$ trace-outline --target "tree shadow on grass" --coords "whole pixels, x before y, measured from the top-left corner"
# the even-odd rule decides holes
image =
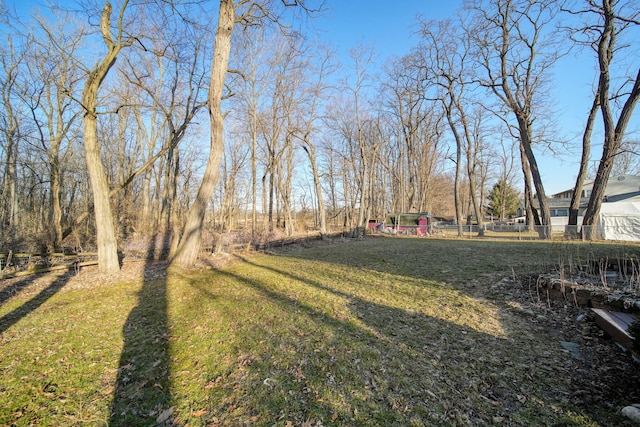
[[[169,336],[167,310],[167,289],[166,274],[161,277],[148,277],[158,261],[149,256],[145,266],[145,276],[141,288],[137,294],[137,304],[130,313],[123,328],[124,343],[120,358],[115,388],[111,405],[109,422],[109,426],[128,426],[171,425],[173,416],[171,407],[170,366],[168,342]],[[152,243],[148,253],[152,255],[155,251]]]
[[[607,424],[616,422],[625,425],[624,420],[614,408],[637,401],[640,389],[636,386],[640,371],[613,344],[594,338],[599,332],[584,333],[585,328],[596,329],[593,325],[578,324],[567,310],[548,311],[535,309],[528,311],[521,309],[517,298],[512,301],[507,286],[495,284],[509,262],[528,256],[520,245],[508,245],[505,253],[505,249],[490,251],[493,246],[471,242],[453,242],[443,246],[437,242],[421,241],[419,245],[411,243],[410,250],[403,249],[403,241],[385,240],[385,245],[366,246],[358,249],[354,256],[348,256],[344,247],[337,250],[324,252],[319,258],[324,262],[401,277],[412,277],[416,279],[442,282],[446,286],[481,302],[494,305],[507,338],[498,344],[474,342],[479,337],[463,331],[444,335],[449,341],[441,343],[449,348],[446,356],[471,375],[481,372],[481,382],[490,386],[484,386],[483,399],[505,410],[496,415],[501,422],[511,419],[516,423],[525,423],[531,413],[548,414],[541,421],[584,418]],[[407,317],[398,312],[392,316],[380,316],[385,307],[372,310],[358,303],[353,306],[367,323],[377,329],[390,331],[389,324],[398,326],[398,322],[379,320]],[[578,342],[584,354],[597,356],[603,363],[596,364],[574,359],[562,351],[560,340]],[[314,259],[314,251],[290,251],[281,256],[296,259]],[[407,339],[403,340],[408,346],[414,340],[416,327],[406,329]],[[404,329],[402,323],[413,324],[410,316],[400,323],[400,332]],[[490,274],[493,267],[497,274]],[[398,327],[390,336],[398,333]]]
[[[331,286],[332,273],[328,270],[324,281],[321,270],[316,276],[293,273],[289,269],[274,267],[272,263],[260,263],[245,258],[246,263],[281,276],[284,284],[295,281],[347,299],[347,306],[362,323],[365,334],[356,331],[357,343],[365,340],[379,366],[372,369],[373,376],[364,372],[366,378],[371,378],[369,387],[375,390],[384,390],[384,398],[393,407],[413,408],[408,412],[430,424],[450,423],[469,425],[478,425],[499,423],[530,424],[545,424],[551,420],[569,420],[589,414],[597,420],[615,420],[624,424],[624,418],[593,404],[574,396],[567,380],[585,369],[565,356],[552,357],[553,344],[543,345],[531,343],[535,336],[507,327],[505,333],[497,336],[467,322],[460,324],[455,318],[455,312],[464,313],[464,303],[454,309],[454,317],[441,318],[438,314],[428,315],[409,309],[400,308],[377,302],[380,297],[369,297],[365,289],[360,292]],[[258,281],[253,285],[273,292],[280,286],[262,284]],[[397,409],[394,420],[406,422],[405,411]],[[497,312],[501,323],[507,321],[502,310]],[[284,285],[285,298],[292,296]],[[622,376],[619,381],[626,381]]]
[[[26,276],[21,279],[0,288],[0,305],[4,304],[7,301],[29,287],[35,282],[36,278],[35,276]]]
[[[361,297],[329,287],[319,281],[301,277],[286,271],[244,260],[256,269],[256,275],[243,276],[224,270],[219,273],[252,288],[280,307],[280,311],[293,319],[299,317],[293,326],[301,336],[301,341],[276,344],[278,331],[263,325],[264,345],[275,349],[262,349],[263,354],[296,353],[298,370],[280,373],[266,370],[261,375],[274,374],[273,388],[263,394],[262,403],[270,408],[274,416],[296,421],[314,419],[314,414],[335,414],[321,421],[327,425],[408,425],[423,422],[429,425],[449,425],[457,423],[471,425],[487,424],[496,409],[491,405],[492,394],[497,393],[499,382],[489,380],[488,375],[500,367],[504,360],[485,358],[479,361],[478,354],[500,345],[504,339],[441,319],[365,300]],[[354,314],[346,318],[326,312],[323,307],[299,297],[269,280],[261,270],[283,278],[283,283],[294,280],[304,286],[309,286],[345,299],[347,308]],[[485,395],[486,403],[480,409],[465,403],[459,404],[473,391]],[[312,330],[323,330],[324,336],[306,336],[305,325],[315,325]],[[457,340],[465,343],[454,348],[449,344]],[[250,367],[256,371],[265,368],[256,363]],[[471,364],[475,369],[475,376],[466,370]],[[305,402],[296,405],[296,395]],[[455,354],[447,352],[450,348],[457,350]],[[258,383],[256,389],[265,389]]]
[[[67,273],[55,278],[52,283],[42,290],[34,297],[20,306],[0,318],[0,335],[13,325],[37,309],[58,292],[68,283],[72,273]],[[34,282],[37,277],[33,276],[21,280],[4,289],[0,294],[0,304],[5,302],[15,295],[24,290]]]

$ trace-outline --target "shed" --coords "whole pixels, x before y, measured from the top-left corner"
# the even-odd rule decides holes
[[[419,229],[423,234],[427,234],[428,228],[431,224],[431,215],[427,213],[390,213],[386,215],[385,222],[385,226],[392,228],[398,231],[403,231],[409,229]]]

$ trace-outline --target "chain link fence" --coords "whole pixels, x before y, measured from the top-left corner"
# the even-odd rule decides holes
[[[504,224],[490,223],[484,224],[481,231],[477,224],[465,224],[459,225],[447,223],[434,223],[429,228],[429,235],[433,236],[467,238],[471,239],[478,238],[500,238],[512,240],[543,240],[547,239],[588,240],[624,241],[629,242],[640,241],[640,229],[627,224],[623,225],[575,226],[562,225],[532,226],[524,224]]]

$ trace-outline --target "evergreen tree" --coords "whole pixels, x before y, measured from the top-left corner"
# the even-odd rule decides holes
[[[506,179],[502,178],[494,185],[488,197],[489,203],[487,207],[487,213],[496,217],[503,221],[508,217],[516,214],[519,201],[519,192],[509,184]]]

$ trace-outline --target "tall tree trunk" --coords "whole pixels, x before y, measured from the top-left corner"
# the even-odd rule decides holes
[[[60,199],[61,189],[60,164],[56,153],[52,157],[50,163],[50,218],[52,229],[52,237],[53,249],[57,251],[61,249],[63,237],[62,218],[61,197]]]
[[[275,223],[275,227],[279,229],[283,228],[281,215],[282,215],[281,203],[280,194],[281,183],[283,176],[280,170],[280,166],[276,165],[274,177],[274,192],[275,212],[276,218]]]
[[[180,168],[180,152],[177,146],[173,151],[172,170],[170,186],[171,201],[170,206],[171,206],[168,224],[169,228],[165,232],[171,235],[167,238],[169,241],[169,259],[173,259],[178,248],[181,225],[179,219],[178,183],[178,180]]]
[[[355,230],[353,237],[358,237],[358,238],[366,232],[366,226],[365,221],[367,216],[366,207],[369,197],[368,179],[369,171],[369,167],[366,150],[362,137],[360,137],[360,153],[362,164],[362,169],[360,172],[360,183],[361,183],[358,214]]]
[[[405,129],[412,126],[408,124],[403,127],[403,134],[406,150],[406,160],[408,176],[408,184],[406,198],[409,212],[414,212],[416,209],[415,203],[416,193],[416,187],[417,175],[415,162],[416,156],[414,144],[414,129]]]
[[[635,107],[640,97],[640,69],[637,74],[633,86],[615,124],[610,102],[610,66],[615,51],[616,31],[615,25],[617,17],[613,9],[615,2],[611,0],[602,0],[602,12],[604,20],[603,31],[598,42],[598,50],[599,78],[598,93],[600,108],[604,125],[604,135],[603,152],[593,184],[592,191],[583,220],[583,237],[587,240],[593,240],[595,236],[595,229],[611,171],[614,163],[614,158],[619,152],[626,129]]]
[[[351,206],[352,204],[348,176],[348,169],[347,160],[343,158],[342,165],[342,179],[344,202],[343,231],[343,236],[346,236],[347,230],[351,231]]]
[[[521,163],[523,173],[524,187],[525,213],[527,226],[529,231],[534,231],[536,226],[540,226],[540,219],[535,205],[531,183],[531,176],[529,164],[522,144],[519,144]]]
[[[461,173],[462,151],[462,143],[461,138],[454,123],[451,111],[451,106],[443,102],[445,107],[446,117],[452,132],[454,135],[454,139],[456,143],[456,159],[454,183],[454,203],[458,237],[464,236],[462,220],[462,203],[460,195],[460,181]]]
[[[2,102],[4,108],[3,115],[4,126],[2,131],[5,142],[5,156],[4,161],[5,165],[0,192],[0,237],[5,241],[15,238],[17,210],[17,171],[18,137],[18,119],[15,114],[12,99],[16,84],[16,80],[19,73],[18,66],[21,61],[14,57],[13,44],[11,38],[5,41],[10,53],[10,58],[3,58],[2,65],[3,78],[0,83]]]
[[[459,112],[461,124],[465,135],[466,147],[465,146],[466,159],[467,177],[469,181],[469,187],[470,199],[476,219],[478,228],[478,237],[484,237],[484,227],[482,209],[478,197],[476,175],[477,149],[478,151],[479,138],[472,138],[466,114],[459,102],[456,102],[456,106]]]
[[[172,194],[178,190],[173,187],[175,180],[173,179],[174,167],[173,161],[174,157],[174,151],[178,148],[171,148],[166,154],[165,158],[163,180],[164,182],[162,186],[160,210],[161,226],[162,232],[167,232],[170,228],[172,205]]]
[[[147,234],[156,229],[157,225],[154,221],[151,206],[151,190],[152,170],[150,169],[143,173],[141,193],[141,202],[140,211],[138,217],[138,227]],[[136,109],[135,114],[136,122],[138,126],[137,135],[137,139],[140,145],[145,138],[144,131],[145,126],[140,109]],[[147,152],[149,156],[154,152],[156,138],[153,134],[149,136],[147,143]]]
[[[318,210],[319,228],[321,239],[324,240],[327,233],[326,216],[326,212],[320,176],[317,165],[315,146],[305,140],[306,146],[303,146],[309,158],[313,177]]]
[[[608,90],[606,95],[600,97],[601,108],[605,124],[605,138],[603,148],[603,154],[594,181],[590,198],[583,220],[583,235],[586,240],[593,240],[595,237],[595,229],[601,206],[604,199],[606,189],[615,157],[619,152],[624,134],[634,108],[640,98],[640,71],[639,69],[634,86],[622,110],[616,126],[612,128],[613,120],[613,116],[609,106],[608,95]],[[608,105],[602,107],[603,102]]]
[[[11,131],[7,140],[6,157],[6,166],[3,178],[2,199],[2,222],[1,224],[3,229],[8,228],[13,234],[17,212],[17,199],[16,195],[17,173],[16,161],[17,153],[17,145]]]
[[[220,8],[215,40],[214,57],[212,63],[208,98],[211,130],[210,153],[202,181],[195,200],[189,211],[186,223],[172,263],[184,267],[190,267],[194,265],[198,256],[202,239],[202,229],[207,205],[213,194],[219,175],[219,168],[222,157],[223,143],[223,115],[221,109],[221,103],[230,54],[231,40],[235,21],[234,0],[220,0]]]
[[[142,201],[142,205],[140,209],[140,215],[138,223],[144,231],[145,234],[156,228],[157,224],[154,220],[154,216],[152,212],[151,205],[152,196],[151,193],[152,170],[147,170],[143,176],[141,192]]]
[[[108,51],[104,58],[87,77],[82,95],[82,103],[85,110],[84,121],[84,146],[88,172],[93,194],[94,210],[96,224],[99,270],[104,273],[114,273],[120,270],[117,248],[117,241],[109,194],[109,188],[106,174],[102,163],[100,146],[98,141],[96,104],[99,87],[115,62],[118,55],[122,48],[131,44],[131,42],[123,43],[121,39],[123,22],[119,21],[120,33],[115,43],[111,35],[111,19],[112,5],[106,1],[102,14],[100,25],[102,35]],[[121,10],[121,16],[129,1],[125,0]]]
[[[330,214],[333,220],[332,224],[335,228],[336,224],[335,220],[338,214],[337,199],[336,176],[336,172],[334,167],[334,163],[333,148],[331,148],[328,158],[328,168],[329,190],[329,196],[331,200],[331,209]]]
[[[252,196],[251,209],[251,222],[252,240],[255,240],[256,236],[257,214],[257,142],[258,138],[257,123],[257,113],[256,108],[252,108],[252,115],[251,138],[252,141],[251,156],[251,192]]]
[[[262,226],[263,230],[267,230],[272,231],[269,227],[270,221],[269,223],[268,218],[265,214],[267,211],[267,173],[265,170],[265,175],[264,173],[261,180],[262,184]]]
[[[120,268],[117,249],[117,242],[115,226],[109,196],[109,188],[107,178],[103,168],[97,136],[97,121],[95,115],[87,114],[84,119],[84,142],[87,167],[93,194],[94,212],[96,224],[97,242],[99,269],[101,273],[117,273]]]
[[[294,152],[293,148],[292,137],[289,132],[285,142],[286,146],[283,148],[286,161],[282,168],[285,170],[280,175],[279,184],[277,189],[282,201],[282,206],[284,226],[284,230],[288,237],[294,235],[294,227],[291,204],[292,194],[293,162],[293,158]]]
[[[599,98],[596,96],[590,110],[582,140],[582,151],[579,169],[569,209],[569,215],[568,224],[565,233],[565,237],[570,238],[576,238],[578,235],[578,219],[583,186],[587,175],[588,167],[588,163],[590,159],[590,151],[592,131],[599,107]]]
[[[273,215],[274,207],[273,209],[274,203],[274,177],[275,169],[272,165],[269,175],[268,190],[269,191],[268,198],[268,229],[270,232],[274,230],[274,224]]]
[[[551,239],[551,227],[549,203],[547,199],[539,169],[531,145],[531,129],[527,118],[517,113],[517,118],[519,126],[520,136],[520,141],[528,163],[539,206],[539,213],[541,225],[538,226],[538,233],[541,239]]]

